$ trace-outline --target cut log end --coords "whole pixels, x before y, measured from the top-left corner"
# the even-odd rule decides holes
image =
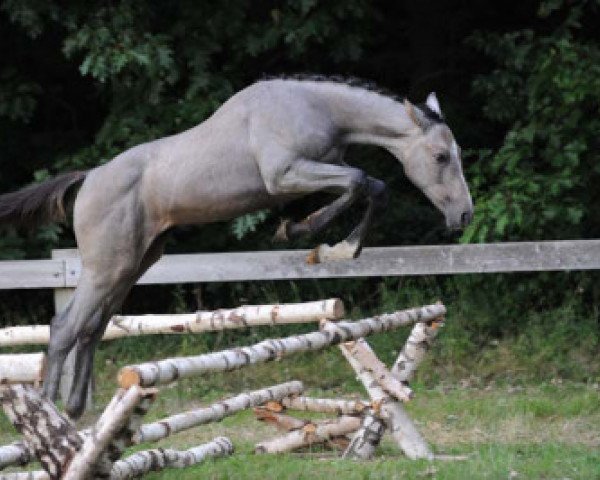
[[[342,300],[338,298],[337,297],[334,301],[333,307],[334,319],[340,319],[344,317],[345,315],[345,309],[344,304]]]
[[[136,369],[129,367],[124,367],[119,371],[117,380],[120,387],[126,389],[127,389],[133,386],[141,386],[141,378],[139,374]]]

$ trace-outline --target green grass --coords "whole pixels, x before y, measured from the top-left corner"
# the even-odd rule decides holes
[[[359,463],[342,461],[331,452],[316,448],[308,452],[277,456],[257,456],[252,453],[254,444],[277,434],[271,427],[256,423],[250,412],[241,413],[218,423],[183,432],[153,445],[141,445],[135,449],[162,447],[184,449],[206,442],[219,435],[231,437],[236,449],[234,456],[179,470],[169,470],[147,476],[156,479],[288,479],[334,477],[349,479],[437,478],[442,479],[505,479],[511,477],[521,479],[600,479],[600,389],[598,385],[598,358],[581,357],[589,368],[586,383],[576,374],[573,381],[559,376],[556,369],[539,376],[545,365],[528,362],[518,341],[501,340],[472,356],[453,357],[452,343],[438,342],[413,384],[417,397],[406,408],[437,453],[469,455],[466,461],[411,462],[403,457],[389,438],[385,438],[374,461]],[[351,370],[336,348],[320,352],[300,355],[227,373],[215,373],[202,378],[183,380],[162,389],[146,420],[151,421],[248,390],[294,379],[303,380],[311,395],[360,398],[366,395]],[[116,373],[125,364],[172,356],[189,355],[253,343],[265,337],[274,337],[312,330],[312,326],[293,326],[285,329],[271,328],[197,336],[157,336],[126,339],[102,344],[97,356],[96,371],[98,390],[95,398],[98,407],[82,420],[87,425],[96,417],[114,392]],[[369,340],[384,361],[389,363],[398,354],[393,350],[403,343],[403,334],[374,335]],[[0,445],[18,438],[8,420],[0,414]],[[573,352],[567,358],[578,359]]]

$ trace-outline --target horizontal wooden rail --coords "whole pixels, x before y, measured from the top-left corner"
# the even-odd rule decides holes
[[[158,284],[323,278],[334,278],[481,273],[511,272],[562,271],[600,269],[600,240],[557,241],[429,246],[390,247],[366,248],[358,259],[309,266],[305,261],[307,250],[295,250],[172,255],[166,255],[140,279],[139,284]],[[0,262],[0,289],[31,288],[71,288],[76,286],[81,272],[81,263],[74,250],[67,258],[48,260],[31,260]]]

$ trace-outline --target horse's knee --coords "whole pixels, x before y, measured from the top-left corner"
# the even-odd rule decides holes
[[[384,208],[387,206],[389,197],[387,185],[382,181],[378,179],[373,178],[369,178],[369,195],[372,200],[374,204],[377,208]]]

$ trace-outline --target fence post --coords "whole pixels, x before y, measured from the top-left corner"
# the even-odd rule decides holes
[[[70,391],[75,369],[76,357],[76,349],[72,348],[65,361],[62,372],[60,381],[59,392],[60,397],[65,404],[67,402]],[[76,288],[69,287],[65,288],[54,288],[54,294],[55,314],[57,314],[66,308]],[[75,249],[62,249],[58,250],[52,250],[51,259],[64,259],[77,257],[79,252]],[[92,396],[94,380],[92,376],[88,390],[85,409],[88,410],[92,408]]]

